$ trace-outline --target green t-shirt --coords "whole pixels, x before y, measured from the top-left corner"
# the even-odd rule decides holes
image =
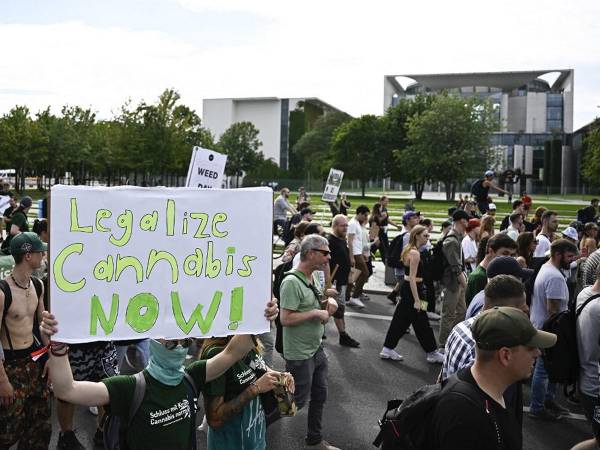
[[[474,271],[469,275],[467,285],[465,292],[465,301],[467,306],[469,305],[475,295],[485,288],[487,284],[487,278],[486,269],[479,264]]]
[[[240,414],[230,419],[219,428],[209,427],[207,439],[208,445],[208,450],[235,449],[254,450],[264,450],[266,446],[266,420],[260,397],[256,397],[246,404]],[[257,379],[256,369],[261,374],[267,370],[263,356],[252,350],[245,358],[237,362],[222,376],[206,384],[203,391],[206,397],[223,397],[226,402],[235,398]],[[209,359],[222,351],[224,347],[220,346],[213,346],[203,352],[202,358]]]
[[[324,325],[317,319],[305,321],[298,325],[294,326],[283,326],[283,354],[285,359],[290,360],[305,360],[311,358],[320,347],[324,330]],[[316,309],[322,309],[319,300],[313,291],[307,286],[308,282],[304,274],[299,271],[289,271],[298,275],[301,279],[293,275],[287,275],[283,280],[280,289],[280,307],[287,310],[302,312],[310,311]],[[322,291],[317,274],[313,271],[312,278],[312,283],[318,291]]]
[[[18,211],[12,214],[10,226],[15,225],[19,228],[20,232],[28,232],[29,230],[29,226],[26,215],[21,211]]]
[[[127,436],[127,440],[130,450],[190,450],[192,446],[191,442],[192,428],[196,425],[191,423],[192,416],[187,394],[187,390],[184,380],[178,386],[169,386],[161,383],[150,376],[145,370],[146,392],[142,403],[132,422]],[[108,389],[110,401],[108,409],[110,413],[119,416],[124,422],[128,420],[130,406],[133,400],[135,388],[135,376],[114,376],[102,381]],[[206,373],[206,361],[202,360],[190,364],[186,369],[194,381],[198,390],[202,390],[205,383]]]

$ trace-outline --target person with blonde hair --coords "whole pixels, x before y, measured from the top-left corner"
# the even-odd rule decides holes
[[[430,363],[443,363],[443,355],[437,351],[437,343],[427,316],[427,302],[423,300],[424,296],[423,281],[424,269],[419,250],[428,241],[429,235],[427,228],[421,225],[416,225],[410,232],[408,245],[402,250],[401,259],[404,265],[404,282],[401,288],[401,298],[396,308],[385,339],[384,345],[380,353],[381,359],[402,360],[402,355],[398,354],[394,349],[410,325],[412,325],[418,340],[426,354],[426,360]]]
[[[490,238],[495,234],[495,217],[490,215],[485,215],[481,220],[479,234],[478,232],[477,242],[481,242],[485,237]]]

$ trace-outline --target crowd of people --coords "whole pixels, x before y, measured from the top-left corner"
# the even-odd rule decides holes
[[[273,420],[264,399],[266,394],[284,385],[299,409],[307,408],[305,449],[338,450],[327,439],[322,420],[328,392],[328,357],[324,350],[325,326],[333,316],[339,345],[362,351],[344,319],[346,308],[364,309],[370,300],[364,289],[374,271],[374,259],[380,259],[394,273],[395,284],[387,299],[396,306],[378,357],[395,363],[404,359],[396,349],[411,327],[424,353],[425,361],[440,368],[441,397],[429,420],[429,449],[522,449],[523,382],[532,380],[528,415],[534,420],[561,421],[570,411],[556,399],[558,385],[549,381],[541,350],[554,346],[558,337],[543,330],[550,318],[570,308],[577,308],[576,334],[580,361],[578,391],[568,399],[582,405],[595,437],[576,446],[576,450],[596,448],[600,439],[600,326],[600,251],[598,247],[598,200],[593,200],[578,219],[559,231],[559,213],[541,206],[534,210],[532,199],[526,195],[512,202],[512,210],[497,227],[497,208],[489,197],[489,189],[504,191],[493,183],[494,174],[487,171],[471,199],[463,195],[441,223],[439,237],[433,244],[434,221],[408,208],[397,222],[390,216],[388,196],[381,196],[375,204],[352,206],[345,195],[330,204],[331,222],[317,224],[309,195],[301,188],[293,205],[286,187],[274,201],[273,234],[285,244],[274,273],[274,299],[266,299],[265,316],[272,321],[270,332],[257,337],[239,335],[210,339],[141,340],[133,342],[98,342],[68,345],[52,341],[61,320],[50,313],[44,300],[47,289],[45,255],[48,229],[46,220],[36,221],[31,232],[27,218],[32,199],[12,196],[4,215],[3,251],[14,258],[15,268],[0,284],[0,430],[0,448],[47,449],[51,437],[49,373],[60,430],[57,449],[84,449],[73,430],[74,405],[86,405],[99,415],[94,442],[100,446],[107,440],[107,419],[116,415],[124,425],[121,438],[129,449],[194,449],[196,428],[189,389],[203,393],[208,449],[266,449],[266,428]],[[132,353],[138,356],[138,375],[118,375]],[[280,351],[286,371],[274,369],[273,350]],[[392,227],[399,231],[392,240],[387,236]],[[430,323],[440,322],[437,337]]]

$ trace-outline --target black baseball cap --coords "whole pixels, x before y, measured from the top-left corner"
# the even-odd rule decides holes
[[[457,210],[453,212],[452,217],[453,222],[456,222],[463,219],[468,220],[472,217],[462,209],[457,209]]]
[[[488,278],[493,278],[498,275],[511,275],[520,279],[525,280],[529,278],[534,272],[532,269],[526,269],[521,267],[516,258],[508,256],[500,256],[493,259],[489,264],[486,270],[486,274]]]

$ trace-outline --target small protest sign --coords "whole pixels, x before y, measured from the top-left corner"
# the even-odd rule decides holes
[[[10,196],[8,195],[0,195],[0,214],[1,216],[10,205]]]
[[[323,201],[328,202],[332,202],[336,201],[342,182],[344,173],[343,171],[331,168],[328,177],[322,198]]]
[[[186,186],[190,187],[209,188],[221,188],[223,175],[227,158],[226,155],[207,149],[195,146],[193,150],[187,177]]]
[[[147,337],[168,338],[215,336],[245,333],[261,333],[269,330],[269,324],[263,316],[264,307],[271,294],[271,264],[272,191],[267,188],[224,190],[185,188],[91,187],[57,185],[51,189],[52,202],[50,226],[51,242],[49,276],[52,311],[61,323],[57,341],[70,342],[135,339]]]

